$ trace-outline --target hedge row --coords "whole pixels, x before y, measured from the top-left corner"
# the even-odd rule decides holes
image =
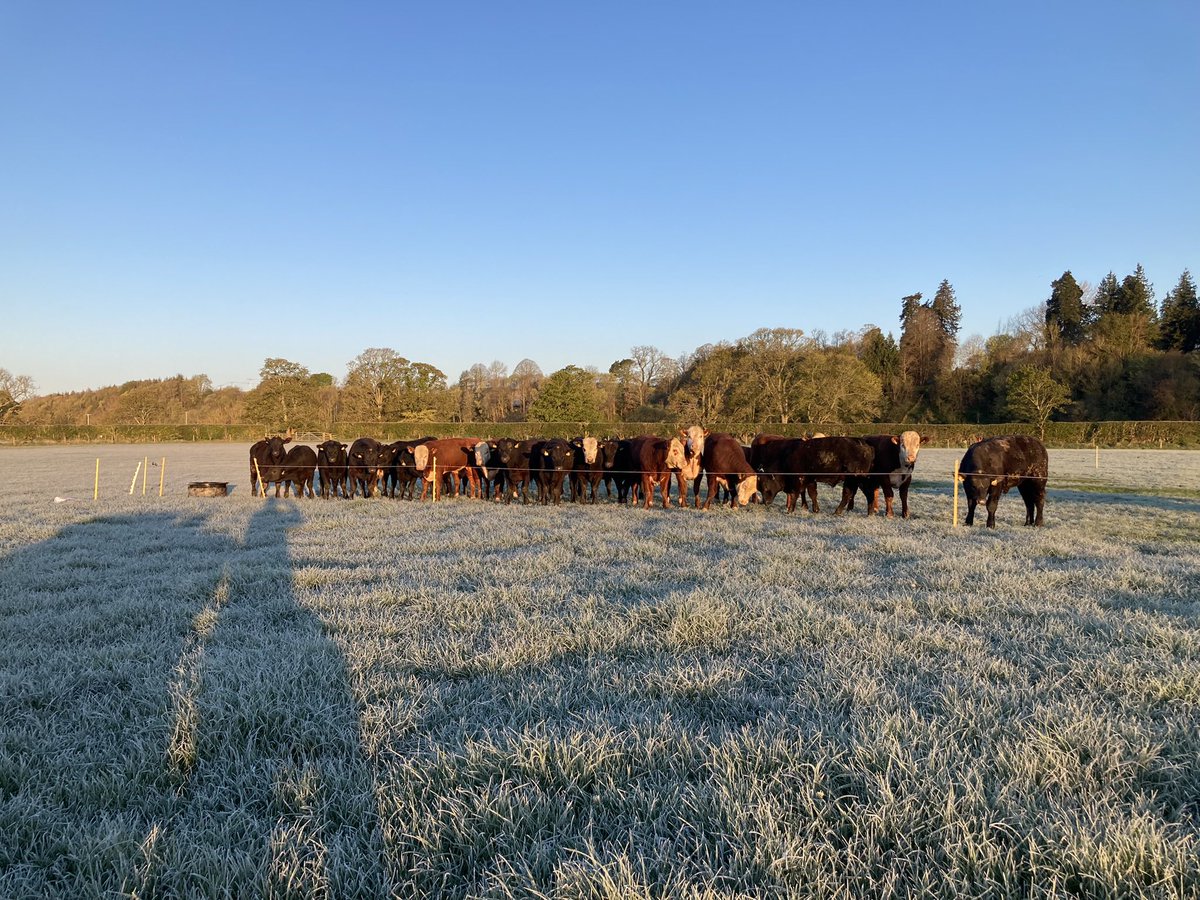
[[[0,425],[0,444],[109,443],[152,443],[212,441],[251,443],[267,433],[262,425],[116,425],[106,426],[38,425]],[[347,441],[364,434],[388,441],[433,435],[439,437],[464,435],[496,438],[571,437],[582,433],[631,435],[647,433],[665,436],[676,433],[680,423],[627,423],[589,426],[585,423],[400,423],[339,423],[331,436]],[[1057,422],[1047,425],[1045,440],[1050,447],[1147,447],[1200,448],[1200,421],[1125,421],[1121,422]],[[964,447],[974,438],[1013,433],[1036,434],[1036,427],[1023,423],[983,425],[961,424],[917,425],[894,423],[875,423],[842,425],[719,423],[708,426],[711,431],[726,431],[745,439],[762,430],[795,437],[812,432],[855,435],[899,432],[910,427],[920,431],[932,446]],[[303,442],[316,443],[328,435],[306,431],[298,436]]]

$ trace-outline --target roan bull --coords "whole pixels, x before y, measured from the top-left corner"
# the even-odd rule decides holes
[[[980,500],[986,498],[987,528],[995,528],[995,512],[1001,495],[1016,487],[1025,503],[1026,509],[1025,526],[1041,526],[1043,522],[1043,511],[1048,473],[1048,455],[1042,442],[1025,434],[986,438],[973,444],[967,449],[959,468],[959,475],[963,482],[968,503],[965,525],[973,525],[976,507]]]

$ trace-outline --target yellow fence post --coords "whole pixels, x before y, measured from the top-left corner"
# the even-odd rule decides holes
[[[160,465],[160,479],[159,492],[158,496],[162,499],[164,490],[165,472],[165,457],[162,457]]]
[[[433,502],[437,502],[439,498],[439,484],[437,474],[436,457],[433,457],[432,471],[433,477]]]
[[[142,496],[146,495],[147,486],[148,464],[148,456],[144,458],[142,474]]]
[[[129,495],[133,495],[136,487],[137,478],[142,466],[141,462],[139,461],[132,479],[129,491]]]
[[[952,527],[958,527],[958,514],[959,502],[960,460],[956,460],[954,468],[953,486],[953,500]]]
[[[254,460],[255,471],[257,475],[260,490],[264,499],[266,496],[266,487],[263,483],[260,466],[257,459]]]
[[[95,472],[94,485],[93,500],[97,500],[98,498],[99,475],[100,465],[100,459],[96,458]]]

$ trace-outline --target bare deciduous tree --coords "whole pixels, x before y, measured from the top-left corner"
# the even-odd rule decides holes
[[[14,375],[6,369],[0,367],[0,421],[16,416],[23,402],[33,396],[36,387],[31,377],[26,375]]]

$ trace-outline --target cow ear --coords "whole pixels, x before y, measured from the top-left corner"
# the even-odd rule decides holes
[[[924,444],[931,441],[931,438],[922,434],[918,436],[920,441],[923,445]]]
[[[899,444],[900,442],[900,438],[896,435],[892,435],[891,438],[891,442],[894,444]]]
[[[703,435],[706,437],[711,433],[706,429],[703,431]]]

